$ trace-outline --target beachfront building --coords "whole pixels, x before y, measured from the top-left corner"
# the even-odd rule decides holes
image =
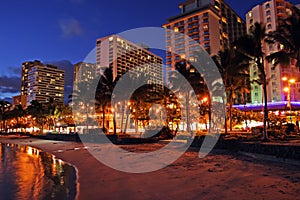
[[[25,95],[20,95],[22,94],[18,95],[12,97],[12,106],[15,107],[15,106],[20,105],[24,108],[26,108],[27,104],[26,106],[27,102],[27,96]]]
[[[290,98],[291,101],[300,101],[300,72],[298,68],[292,63],[287,67],[278,66],[274,68],[273,64],[265,61],[265,65],[266,73],[268,81],[267,89],[268,93],[268,102],[277,102],[286,101]],[[257,5],[250,10],[246,15],[246,19],[247,31],[249,32],[253,26],[255,22],[265,24],[266,32],[275,31],[278,26],[279,20],[285,18],[289,15],[294,14],[293,11],[294,6],[290,3],[284,0],[271,0],[267,1],[261,5]],[[252,82],[251,89],[251,98],[253,104],[259,104],[263,102],[263,97],[262,86],[257,84],[256,82]],[[266,55],[276,52],[282,48],[280,44],[268,44],[264,43],[263,48]],[[255,80],[259,79],[259,75],[258,70],[255,64],[250,68],[250,79]],[[285,91],[283,90],[289,86],[289,91]]]
[[[49,64],[45,65],[41,63],[37,63],[37,64],[30,67],[26,73],[26,81],[27,85],[24,85],[24,90],[27,96],[27,107],[31,102],[32,100],[36,100],[40,102],[40,103],[44,103],[48,102],[51,97],[58,104],[64,104],[64,70],[60,70],[55,66]]]
[[[21,87],[21,95],[27,95],[28,79],[28,74],[32,67],[33,67],[37,65],[43,65],[40,61],[36,60],[35,61],[31,61],[23,62],[22,65],[22,70]]]
[[[105,37],[97,39],[96,42],[96,74],[101,75],[108,66],[112,69],[113,77],[113,81],[121,77],[130,70],[130,73],[136,78],[144,76],[147,77],[147,83],[155,86],[148,90],[144,92],[151,94],[146,100],[152,101],[157,99],[156,93],[162,92],[163,88],[163,59],[159,56],[151,52],[149,48],[145,45],[138,45],[128,40],[117,35],[110,35]],[[121,101],[118,105],[122,109],[114,108],[114,112],[119,111],[119,113],[116,113],[116,118],[118,129],[123,126],[123,123],[128,120],[120,119],[125,116],[122,114],[128,105],[123,105]],[[105,112],[107,116],[105,122],[100,121],[100,125],[103,123],[105,124],[106,128],[112,129],[113,123],[112,108],[108,108]],[[102,110],[98,116],[102,116]],[[129,104],[130,102],[125,103]]]
[[[74,64],[74,73],[73,77],[74,83],[74,88],[72,89],[77,90],[78,88],[78,84],[81,83],[88,82],[94,79],[95,79],[96,75],[96,65],[92,63],[81,62]]]
[[[246,25],[244,21],[227,3],[222,0],[188,0],[178,5],[179,6],[181,13],[168,19],[166,23],[162,26],[166,29],[166,78],[166,82],[170,81],[168,77],[170,75],[172,70],[178,70],[178,63],[184,64],[191,75],[195,74],[198,78],[199,72],[190,66],[189,64],[199,59],[199,44],[211,56],[218,55],[219,51],[229,48],[233,43],[236,40],[246,33]],[[189,81],[199,99],[207,98],[208,94],[205,93],[206,89],[205,83],[201,85],[199,79],[193,80],[189,77]],[[202,79],[200,75],[200,80]]]
[[[144,45],[138,45],[131,42],[117,35],[111,35],[109,36],[97,39],[96,44],[96,59],[97,73],[100,74],[105,67],[112,67],[113,74],[113,78],[121,77],[124,74],[129,70],[133,70],[137,74],[142,74],[146,75],[150,77],[149,83],[154,84],[163,85],[163,68],[162,70],[163,59],[157,55],[149,51],[149,49]]]
[[[175,63],[182,59],[190,60],[194,60],[194,51],[198,46],[194,43],[187,42],[183,36],[183,34],[188,36],[198,43],[212,56],[217,55],[219,51],[231,45],[238,38],[246,33],[246,27],[245,23],[235,12],[231,7],[222,0],[189,0],[178,5],[182,12],[178,15],[167,19],[167,23],[162,26],[167,29],[166,31],[166,49],[170,51],[166,54],[167,75],[169,70],[175,69]]]

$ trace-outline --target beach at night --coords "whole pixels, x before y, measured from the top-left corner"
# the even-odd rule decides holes
[[[277,161],[269,161],[266,156],[256,157],[250,154],[225,150],[215,150],[203,159],[199,159],[197,149],[191,148],[174,163],[164,168],[154,172],[139,174],[126,173],[117,171],[106,166],[94,158],[87,150],[88,146],[84,147],[81,143],[27,138],[20,138],[13,136],[1,136],[1,143],[7,143],[24,145],[28,145],[50,153],[62,160],[72,164],[78,169],[79,180],[79,199],[119,199],[123,198],[128,199],[223,199],[255,199],[258,194],[261,199],[299,199],[300,181],[299,162],[295,161],[289,164]],[[164,145],[159,143],[157,144],[121,145],[122,148],[140,153],[154,150]],[[97,144],[90,144],[90,147],[97,145],[100,151],[105,148],[105,144],[101,145]]]

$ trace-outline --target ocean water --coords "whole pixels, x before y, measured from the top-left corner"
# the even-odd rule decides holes
[[[77,190],[76,171],[74,167],[65,163],[61,160],[50,154],[31,147],[9,144],[0,144],[0,200],[26,199],[76,199]]]

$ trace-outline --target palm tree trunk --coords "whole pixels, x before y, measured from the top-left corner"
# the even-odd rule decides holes
[[[232,131],[232,103],[230,100],[229,111],[229,123],[230,131]]]
[[[230,93],[229,96],[230,94],[229,99],[230,97],[229,104],[230,107],[229,108],[229,113],[230,127],[230,131],[232,131],[232,114],[233,100],[233,96],[232,85],[231,87]]]
[[[115,112],[113,112],[113,134],[116,135],[116,119]]]
[[[41,123],[42,121],[41,125],[41,129],[40,134],[43,134],[44,128],[44,120],[45,119],[41,118]]]
[[[124,101],[124,106],[123,104],[121,109],[122,113],[120,127],[120,132],[123,133],[123,124],[126,108],[125,104],[126,106],[126,101]]]
[[[105,131],[105,106],[106,105],[102,104],[102,130]]]
[[[227,127],[228,129],[227,124],[227,116],[225,111],[225,125],[224,123],[225,134],[229,133],[228,132]]]
[[[209,131],[207,132],[211,133],[212,127],[212,123],[213,125],[212,120],[212,107],[211,98],[209,101],[208,115],[209,119]]]
[[[125,125],[124,130],[124,134],[126,134],[128,121],[130,114],[130,112],[129,112],[126,117]]]
[[[189,95],[189,90],[186,94],[186,118],[187,128],[187,132],[191,134],[192,135],[190,126],[190,122],[189,109],[189,98],[190,100]]]
[[[138,134],[138,122],[140,121],[136,120],[135,123],[135,133]],[[144,129],[144,124],[143,127]]]
[[[264,100],[264,113],[263,128],[263,141],[267,141],[268,137],[267,136],[267,126],[268,114],[267,99],[267,88],[266,75],[264,72],[263,77],[263,84]]]
[[[88,115],[89,117],[88,112],[88,107],[87,105],[86,112],[86,123],[85,121],[86,127],[86,133],[88,133]]]
[[[53,117],[51,117],[52,123],[52,129],[50,130],[54,130],[55,128],[55,118]]]
[[[264,60],[262,57],[261,62],[258,58],[257,65],[261,72],[263,81],[263,88],[264,106],[264,111],[263,128],[263,141],[267,141],[268,140],[267,131],[268,112],[267,101],[268,103],[267,96],[267,81],[266,74],[264,66]]]

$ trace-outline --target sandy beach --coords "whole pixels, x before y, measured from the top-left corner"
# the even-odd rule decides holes
[[[122,172],[112,169],[101,163],[93,157],[81,143],[14,137],[0,136],[0,143],[11,143],[27,145],[34,147],[53,154],[57,157],[76,166],[79,174],[79,199],[169,199],[294,199],[300,199],[300,166],[296,165],[258,159],[239,153],[235,153],[224,150],[215,150],[203,159],[199,159],[197,149],[190,149],[174,163],[163,169],[154,172],[138,174],[134,174]],[[159,148],[164,144],[145,144],[141,145],[121,146],[132,151],[147,151],[155,148]]]

